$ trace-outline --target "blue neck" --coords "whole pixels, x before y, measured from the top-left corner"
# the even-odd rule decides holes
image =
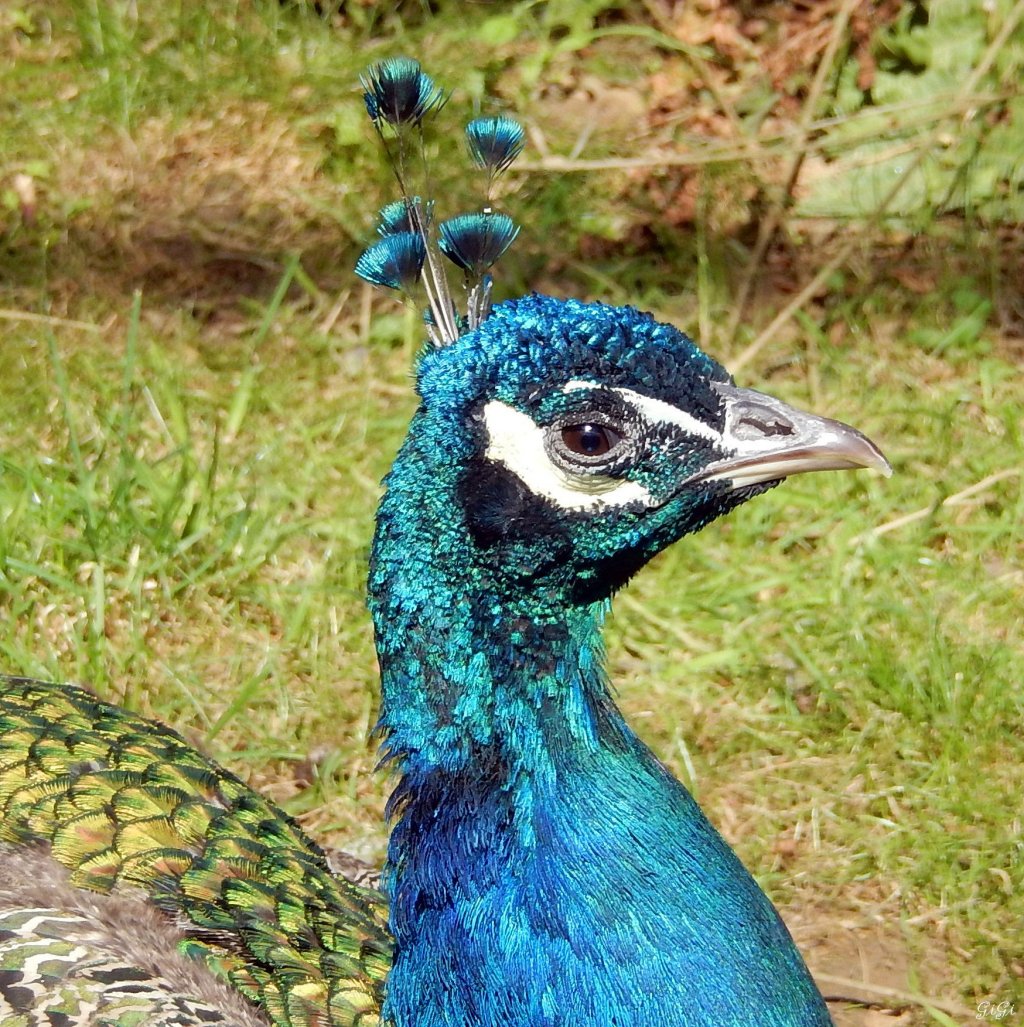
[[[476,552],[460,519],[450,454],[446,468],[433,466],[431,440],[414,424],[381,504],[369,583],[384,690],[379,729],[402,777],[391,803],[395,819],[386,874],[397,954],[388,982],[385,1021],[400,1027],[532,1027],[714,1023],[771,1027],[819,1027],[830,1022],[820,998],[772,906],[690,797],[625,725],[604,684],[599,629],[605,605],[571,606],[555,591],[516,589],[492,578],[493,559]]]

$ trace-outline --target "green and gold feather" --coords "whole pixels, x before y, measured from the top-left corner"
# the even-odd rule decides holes
[[[199,753],[172,730],[101,701],[81,689],[20,679],[2,679],[0,686],[0,842],[48,847],[51,857],[68,871],[71,886],[106,895],[143,895],[181,930],[180,952],[201,963],[263,1011],[271,1023],[296,1027],[311,1024],[371,1026],[379,1022],[384,980],[392,960],[385,898],[332,875],[323,853],[286,814]]]

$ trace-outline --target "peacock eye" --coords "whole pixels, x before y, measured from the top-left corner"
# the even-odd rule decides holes
[[[598,457],[607,454],[622,441],[622,437],[616,432],[606,426],[590,422],[578,424],[566,425],[561,430],[562,443],[569,452],[584,457]]]

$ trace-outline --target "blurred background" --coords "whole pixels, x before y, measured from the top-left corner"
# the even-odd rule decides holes
[[[682,327],[747,384],[859,426],[882,446],[897,471],[890,481],[866,474],[798,478],[664,554],[618,598],[609,629],[610,670],[628,719],[696,796],[779,905],[826,992],[866,999],[856,1024],[963,1024],[1024,1002],[1024,615],[1024,389],[1024,0],[689,0],[436,3],[5,0],[0,18],[0,669],[78,683],[167,722],[282,803],[318,839],[375,861],[383,857],[386,778],[374,773],[375,660],[362,591],[378,488],[414,406],[409,368],[423,340],[419,315],[357,281],[350,271],[393,187],[365,114],[357,75],[370,60],[407,53],[453,95],[427,140],[441,217],[479,207],[484,187],[464,151],[460,127],[473,114],[511,113],[526,125],[528,149],[503,182],[499,203],[524,226],[495,283],[498,299],[532,290],[638,305]]]

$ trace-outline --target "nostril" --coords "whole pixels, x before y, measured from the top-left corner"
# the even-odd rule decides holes
[[[770,415],[763,417],[748,415],[740,417],[736,424],[735,434],[739,437],[748,439],[769,437],[788,436],[795,434],[795,430],[792,424],[784,419]]]

